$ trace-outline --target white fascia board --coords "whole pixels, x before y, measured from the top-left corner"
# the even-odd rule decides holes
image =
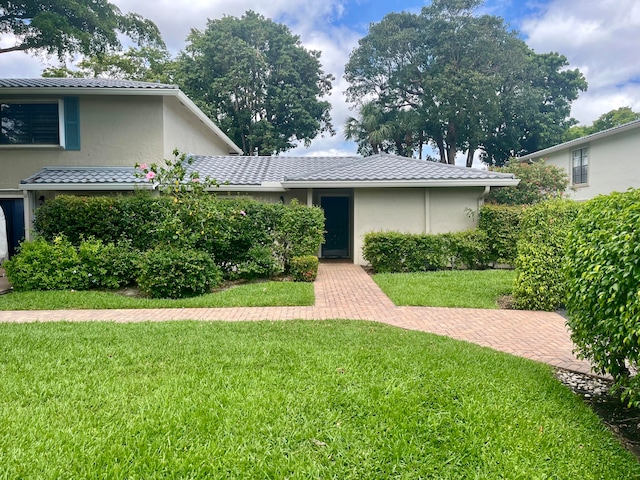
[[[228,185],[222,184],[218,187],[212,187],[208,189],[208,191],[215,192],[245,192],[249,193],[256,192],[276,192],[280,193],[288,191],[278,182],[266,182],[260,185]]]
[[[21,189],[25,191],[111,191],[124,191],[147,190],[152,190],[154,186],[150,184],[126,183],[65,183],[61,184],[51,183],[41,184],[22,184]]]
[[[282,182],[283,187],[288,188],[401,188],[418,187],[422,188],[431,187],[471,187],[502,186],[515,186],[519,184],[520,179],[486,179],[484,180],[435,180],[399,181],[313,181],[306,182],[302,181],[288,181]]]

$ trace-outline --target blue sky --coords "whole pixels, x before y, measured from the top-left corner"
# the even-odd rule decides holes
[[[589,90],[573,103],[572,115],[584,124],[589,124],[601,114],[621,106],[629,106],[640,112],[640,66],[637,49],[640,44],[640,0],[486,0],[479,12],[502,16],[537,53],[556,51],[568,57],[571,68],[579,68],[589,81]],[[224,15],[240,16],[250,9],[288,25],[307,48],[322,51],[323,69],[336,77],[331,98],[333,123],[339,133],[333,137],[318,137],[309,148],[300,147],[291,153],[303,155],[350,154],[355,152],[355,145],[342,139],[342,126],[348,116],[353,114],[343,95],[347,85],[342,77],[345,63],[360,37],[365,36],[369,23],[380,21],[386,13],[408,11],[417,12],[431,0],[231,0],[111,0],[124,12],[136,12],[154,21],[159,27],[170,50],[175,54],[185,46],[185,39],[191,28],[204,29],[207,18],[218,18]],[[55,59],[38,58],[21,52],[0,55],[0,75],[4,77],[39,76],[45,65],[56,64]],[[11,45],[12,38],[3,35],[0,45]]]

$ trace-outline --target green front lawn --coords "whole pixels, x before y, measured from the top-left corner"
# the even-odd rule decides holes
[[[313,305],[315,300],[313,283],[299,282],[259,282],[235,286],[218,292],[192,298],[175,300],[167,299],[153,299],[132,297],[113,292],[89,291],[41,291],[15,292],[0,296],[0,310],[45,310],[68,309],[120,309],[143,308],[183,308],[246,307],[281,306],[304,306]]]
[[[583,402],[555,379],[549,366],[446,338],[365,322],[341,321],[294,321],[290,322],[177,322],[130,324],[100,323],[0,324],[0,461],[3,478],[146,478],[315,478],[370,479],[392,478],[485,479],[640,479],[640,465],[615,439]]]
[[[515,277],[515,272],[511,270],[456,270],[452,271],[439,271],[419,273],[394,273],[376,274],[373,279],[396,305],[468,308],[498,308],[497,300],[500,296],[510,294],[512,290]]]

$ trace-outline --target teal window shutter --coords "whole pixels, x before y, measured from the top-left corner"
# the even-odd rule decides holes
[[[80,137],[79,98],[77,97],[64,97],[65,147],[66,150],[80,150]]]

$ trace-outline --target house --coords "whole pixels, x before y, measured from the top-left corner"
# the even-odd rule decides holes
[[[45,167],[129,167],[137,163],[161,162],[163,158],[169,158],[174,148],[214,155],[241,154],[241,150],[175,85],[103,79],[74,79],[37,78],[33,79],[0,79],[0,204],[7,218],[10,248],[12,253],[25,233],[25,226],[29,226],[34,208],[53,194],[46,189],[35,195],[26,195],[20,181],[32,176]],[[91,193],[105,188],[110,191],[128,188],[110,182],[84,184],[82,192]]]
[[[625,191],[629,188],[640,188],[640,161],[637,156],[640,149],[640,119],[632,122],[560,144],[519,158],[522,161],[544,159],[547,164],[554,165],[563,169],[567,172],[572,190],[569,195],[575,200],[582,201],[590,199],[600,194],[608,194],[614,191]]]
[[[362,245],[364,234],[371,231],[392,230],[413,233],[438,233],[468,229],[475,226],[475,216],[469,214],[477,211],[491,187],[515,185],[519,182],[513,175],[454,166],[385,154],[366,157],[285,157],[215,156],[191,155],[193,162],[189,168],[224,183],[216,190],[219,196],[244,194],[264,201],[288,203],[295,199],[304,204],[322,206],[326,219],[326,241],[319,253],[320,257],[347,258],[358,264],[367,263],[362,257]],[[84,192],[92,190],[133,190],[147,184],[135,176],[133,167],[45,167],[22,181],[21,186],[27,198],[48,198],[62,192]]]

